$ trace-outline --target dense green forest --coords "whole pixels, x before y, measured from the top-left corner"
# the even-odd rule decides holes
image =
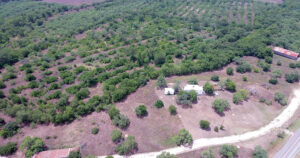
[[[48,123],[61,124],[72,121],[79,116],[83,116],[95,111],[109,111],[114,108],[113,103],[120,101],[140,87],[146,85],[150,79],[155,79],[160,75],[169,76],[194,74],[219,69],[232,62],[235,56],[253,56],[266,60],[273,56],[272,49],[268,46],[278,46],[300,52],[300,1],[292,0],[287,0],[282,4],[263,3],[250,0],[108,0],[104,2],[76,7],[47,3],[39,1],[21,0],[17,1],[0,2],[0,65],[2,69],[0,85],[0,110],[4,113],[16,118],[19,126],[35,123]],[[123,115],[119,113],[112,118],[115,125],[124,128],[129,125],[129,120]],[[103,85],[101,95],[91,95],[89,90],[99,84]]]

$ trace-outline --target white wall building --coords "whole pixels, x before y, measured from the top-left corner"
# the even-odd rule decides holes
[[[174,95],[175,94],[175,90],[172,88],[165,88],[164,90],[164,94],[167,95]]]
[[[196,85],[189,85],[189,84],[185,86],[183,90],[187,92],[189,92],[193,90],[196,91],[197,94],[200,95],[204,95],[205,93],[202,86]]]

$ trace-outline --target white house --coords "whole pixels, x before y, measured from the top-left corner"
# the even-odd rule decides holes
[[[175,90],[172,88],[165,88],[164,90],[164,94],[167,95],[174,95],[175,94]]]
[[[202,86],[196,85],[189,85],[189,84],[185,86],[183,90],[187,92],[189,92],[193,90],[196,91],[197,94],[200,95],[204,95],[205,93]]]

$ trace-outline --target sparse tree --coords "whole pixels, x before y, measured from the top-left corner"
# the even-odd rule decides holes
[[[164,76],[160,75],[157,80],[157,84],[156,82],[157,87],[162,88],[163,88],[167,87],[167,83]]]

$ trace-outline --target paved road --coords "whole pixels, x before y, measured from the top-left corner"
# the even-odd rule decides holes
[[[195,140],[194,141],[192,146],[190,147],[183,147],[183,146],[171,148],[164,150],[155,152],[143,153],[139,153],[134,155],[128,156],[131,158],[155,158],[160,154],[163,152],[168,152],[176,155],[196,150],[200,149],[204,147],[212,146],[216,146],[226,144],[231,144],[249,140],[260,137],[272,132],[277,129],[279,128],[291,118],[297,110],[300,104],[300,89],[296,90],[294,90],[294,95],[290,103],[273,121],[261,128],[255,131],[250,131],[243,134],[222,137],[212,138],[202,138]],[[123,156],[118,155],[114,155],[113,154],[114,158],[123,158]],[[100,156],[97,158],[104,158],[107,156]],[[300,137],[296,141],[296,142],[300,142]],[[279,157],[282,158],[287,158],[285,157]],[[297,145],[300,146],[300,143]]]
[[[294,132],[294,134],[283,147],[273,158],[296,158],[297,155],[300,151],[300,130],[299,128],[295,134]]]

